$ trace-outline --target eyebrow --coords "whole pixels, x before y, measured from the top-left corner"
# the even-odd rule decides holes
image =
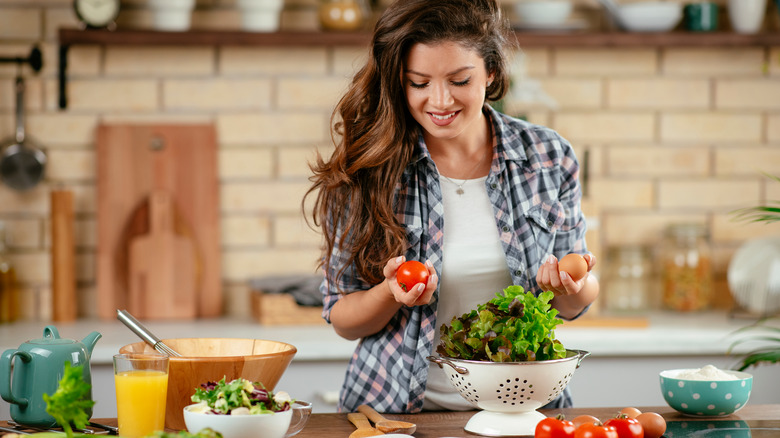
[[[465,70],[470,70],[475,68],[475,66],[468,65],[470,66],[464,66],[446,74],[446,76],[452,76],[457,74]],[[408,74],[412,74],[428,78],[431,77],[430,75],[412,70],[406,68],[405,73]]]

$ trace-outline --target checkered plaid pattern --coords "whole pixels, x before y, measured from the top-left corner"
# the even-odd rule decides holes
[[[492,122],[494,137],[494,154],[490,173],[485,183],[513,282],[537,293],[541,292],[535,282],[536,271],[549,253],[560,257],[570,252],[587,253],[585,239],[586,223],[580,207],[581,192],[577,180],[579,165],[570,144],[553,130],[504,115],[487,106],[483,109]],[[433,342],[436,323],[437,291],[430,304],[411,308],[402,308],[381,331],[360,341],[350,361],[341,393],[339,407],[341,411],[355,411],[360,404],[369,404],[380,412],[397,413],[419,412],[422,408],[429,363],[426,358],[434,350]],[[405,170],[397,190],[397,216],[406,229],[410,247],[405,255],[408,260],[430,260],[438,273],[442,268],[442,247],[444,223],[442,195],[437,171],[421,135],[415,155]],[[330,268],[320,288],[324,298],[323,317],[328,321],[331,308],[343,296],[338,292],[364,290],[374,286],[361,281],[353,267],[348,267],[343,277],[336,279],[336,273],[344,265],[347,255],[338,249],[330,255]]]

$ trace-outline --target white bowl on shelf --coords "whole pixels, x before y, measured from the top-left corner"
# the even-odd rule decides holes
[[[148,5],[152,12],[153,18],[152,25],[155,30],[166,31],[186,31],[190,29],[192,12],[195,6],[195,0],[148,0]]]
[[[275,32],[279,30],[280,24],[280,15],[284,5],[284,0],[237,0],[236,4],[241,14],[242,29],[246,31],[257,32]]]
[[[619,25],[627,31],[638,32],[666,32],[671,30],[678,25],[682,18],[683,14],[683,7],[681,3],[653,1],[632,3],[619,6]]]
[[[568,19],[571,14],[573,6],[571,0],[536,0],[522,1],[517,2],[514,6],[518,21],[518,24],[530,26],[558,26],[564,23]]]

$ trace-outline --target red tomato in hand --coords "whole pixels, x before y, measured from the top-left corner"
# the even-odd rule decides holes
[[[405,262],[399,266],[396,276],[397,276],[397,282],[402,289],[407,292],[415,287],[419,283],[426,285],[429,277],[429,273],[427,268],[422,262],[412,260]]]
[[[609,426],[591,423],[585,423],[578,427],[575,432],[575,438],[620,438],[615,428],[611,426]]]
[[[644,438],[644,430],[641,424],[638,420],[621,415],[621,416],[608,420],[603,424],[606,426],[611,426],[615,428],[618,433],[619,438]]]
[[[570,421],[559,418],[548,417],[540,421],[536,426],[534,436],[536,438],[574,438],[575,428],[574,424]]]

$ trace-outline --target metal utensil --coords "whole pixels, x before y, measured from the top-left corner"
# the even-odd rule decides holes
[[[25,134],[24,109],[24,94],[25,86],[23,77],[18,75],[15,82],[16,102],[16,127],[15,136],[4,144],[2,155],[0,159],[0,178],[5,184],[14,189],[23,191],[35,187],[43,178],[47,158],[43,151],[37,148]]]
[[[12,420],[7,420],[8,424],[14,427],[14,433],[23,433],[22,430],[30,430],[38,432],[45,432],[62,433],[61,429],[44,428],[22,424]],[[74,431],[79,432],[85,434],[94,434],[94,431],[90,430],[75,429],[74,427]]]
[[[20,434],[29,435],[33,433],[17,429],[12,428],[0,427],[0,431],[10,433]]]
[[[102,429],[108,431],[109,436],[110,435],[118,435],[118,427],[111,426],[97,423],[91,421],[87,424],[91,427]]]
[[[150,345],[156,350],[166,355],[176,357],[181,357],[181,354],[180,354],[165,344],[157,337],[153,334],[136,319],[125,310],[121,310],[117,309],[117,319],[123,323],[142,339]]]
[[[365,415],[374,423],[374,427],[385,434],[391,433],[412,434],[416,431],[416,424],[403,421],[387,419],[371,407],[367,405],[361,405],[356,409]]]

